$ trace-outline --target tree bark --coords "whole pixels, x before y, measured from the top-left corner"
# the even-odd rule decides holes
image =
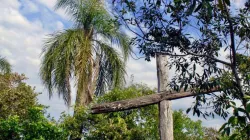
[[[159,129],[160,139],[163,140],[173,140],[173,124],[172,109],[172,105],[171,101],[165,100],[164,100],[159,103]],[[165,55],[161,55],[157,54],[156,57],[157,74],[158,84],[158,93],[162,92],[163,91],[167,91],[168,79],[168,63],[167,56]]]

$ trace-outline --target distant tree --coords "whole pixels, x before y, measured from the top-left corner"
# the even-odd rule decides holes
[[[37,94],[31,86],[27,85],[24,81],[26,79],[25,75],[20,75],[16,73],[8,73],[4,74],[0,74],[0,140],[21,140],[19,139],[26,140],[36,139],[43,140],[60,140],[67,139],[68,133],[62,129],[58,127],[56,122],[45,117],[45,107],[38,104],[37,99]]]
[[[38,104],[37,101],[37,95],[38,95],[31,86],[27,85],[23,80],[27,79],[24,74],[21,75],[16,73],[10,73],[8,74],[0,74],[0,118],[5,119],[9,116],[16,115],[21,116],[19,117],[24,118],[29,108]]]
[[[9,62],[3,57],[0,56],[0,72],[3,73],[10,73],[11,71],[11,66]]]
[[[180,111],[174,111],[173,115],[174,129],[174,139],[177,140],[204,140],[204,134],[203,130],[202,123],[200,120],[196,121],[191,120],[186,114],[184,114],[182,110],[178,110]]]
[[[210,128],[204,127],[203,128],[204,137],[203,140],[219,140],[217,139],[222,140],[230,140],[229,137],[230,136],[222,136],[220,132],[214,128]]]
[[[56,88],[59,95],[62,95],[64,100],[67,105],[70,105],[71,97],[71,89],[70,80],[74,79],[76,83],[77,91],[75,107],[79,107],[87,105],[93,100],[94,95],[102,95],[108,88],[119,87],[124,82],[125,66],[125,60],[127,59],[130,52],[129,39],[121,30],[118,24],[114,21],[112,17],[106,9],[103,3],[99,0],[57,0],[56,9],[63,8],[71,18],[74,24],[73,28],[58,32],[51,35],[49,37],[45,43],[43,53],[43,58],[40,72],[44,85],[49,89],[50,97],[52,96],[53,88]],[[123,59],[115,48],[113,48],[116,46],[121,49],[122,53]]]

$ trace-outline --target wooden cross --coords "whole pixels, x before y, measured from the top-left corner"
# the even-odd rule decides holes
[[[193,91],[183,91],[183,90],[178,93],[169,91],[167,91],[167,81],[168,75],[167,60],[166,56],[161,55],[157,55],[156,58],[157,69],[158,87],[158,93],[137,98],[124,100],[117,101],[113,102],[94,105],[91,109],[91,112],[94,114],[113,112],[114,112],[138,108],[150,105],[157,104],[159,105],[159,127],[160,139],[163,140],[173,140],[173,122],[172,115],[171,102],[169,101],[173,100],[197,95],[220,91],[216,88],[204,91],[199,91],[198,93]]]

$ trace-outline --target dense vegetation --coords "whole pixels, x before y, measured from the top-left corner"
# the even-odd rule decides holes
[[[47,140],[61,140],[66,139],[70,136],[72,139],[81,138],[92,140],[101,139],[129,139],[133,140],[135,139],[139,140],[152,139],[159,139],[158,130],[158,110],[156,105],[149,106],[144,108],[112,113],[95,115],[90,114],[88,108],[82,108],[77,111],[78,113],[73,116],[64,113],[63,112],[59,121],[57,121],[52,118],[46,117],[46,107],[37,103],[37,97],[38,93],[35,93],[34,88],[31,87],[24,82],[26,76],[15,73],[10,74],[1,74],[0,77],[1,84],[0,97],[0,113],[1,111],[0,120],[0,140],[12,139],[17,140],[21,139],[28,140],[32,139]],[[200,121],[193,121],[181,111],[175,111],[173,115],[174,119],[174,136],[176,140],[187,139],[201,140],[205,138],[206,132],[202,126]],[[131,98],[137,97],[154,93],[154,91],[144,85],[133,85],[122,89],[115,89],[94,101],[99,103]],[[219,134],[215,131],[215,132],[219,138]],[[83,130],[83,133],[82,133],[78,130]]]

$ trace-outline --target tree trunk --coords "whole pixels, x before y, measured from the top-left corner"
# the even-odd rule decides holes
[[[76,113],[77,108],[86,107],[86,105],[87,105],[92,101],[92,97],[91,96],[88,92],[89,92],[88,89],[83,90],[82,92],[78,91],[77,92],[75,103],[75,108],[74,113]]]
[[[164,100],[159,103],[159,129],[160,139],[163,140],[173,140],[173,123],[172,110],[172,106],[171,101]],[[157,54],[156,57],[157,70],[158,88],[158,93],[165,91],[167,91],[168,77],[168,68],[167,64],[168,64],[167,56]]]

